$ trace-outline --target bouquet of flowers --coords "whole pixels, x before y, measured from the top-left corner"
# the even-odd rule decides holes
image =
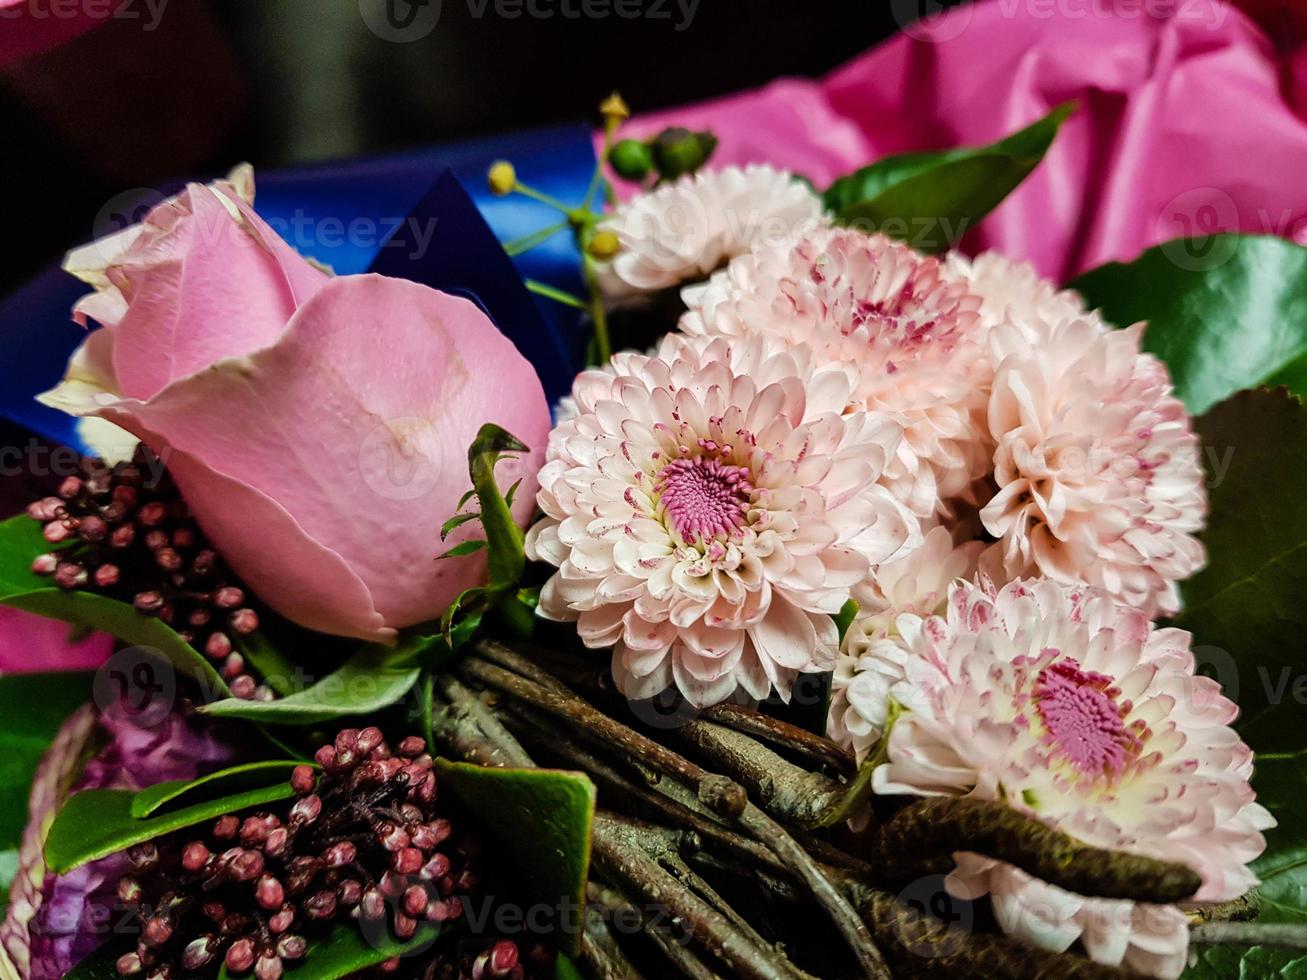
[[[684,978],[1258,976],[1302,967],[1303,744],[1292,677],[1307,588],[1307,511],[1294,492],[1307,458],[1303,318],[1307,251],[1283,239],[1227,234],[1170,242],[1060,284],[995,251],[965,255],[958,240],[1036,169],[1075,106],[1063,105],[991,145],[884,157],[823,186],[775,165],[714,163],[715,134],[676,126],[640,135],[616,95],[603,102],[599,162],[583,200],[554,200],[501,160],[486,175],[493,195],[555,207],[557,220],[477,259],[487,267],[571,235],[583,291],[532,280],[430,284],[397,274],[338,275],[296,253],[260,215],[248,166],[158,204],[139,223],[70,253],[64,267],[90,286],[72,315],[91,330],[44,403],[78,417],[92,453],[0,527],[0,604],[70,625],[105,658],[97,671],[1,676],[18,796],[1,969],[25,978],[179,977]],[[513,317],[534,295],[578,314],[584,350],[561,336],[523,340]],[[583,362],[563,392],[548,392],[542,350]],[[440,206],[468,213],[456,183],[445,178]]]

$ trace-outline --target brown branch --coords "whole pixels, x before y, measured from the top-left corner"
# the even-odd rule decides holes
[[[632,729],[612,719],[560,686],[546,686],[474,656],[461,662],[460,670],[468,677],[509,694],[557,716],[586,727],[638,761],[697,790],[700,799],[716,813],[736,821],[788,865],[825,908],[855,954],[868,978],[888,978],[888,971],[865,923],[861,920],[819,866],[778,823],[749,801],[744,788],[723,776],[713,774]],[[523,669],[540,670],[529,663]]]
[[[650,852],[650,845],[639,828],[605,813],[596,814],[593,836],[593,856],[605,876],[616,878],[651,907],[664,907],[680,918],[693,938],[730,968],[732,975],[751,980],[795,980],[795,970],[785,957],[769,947],[760,947],[738,929],[723,915],[668,873]]]
[[[636,907],[616,891],[591,880],[587,886],[587,897],[591,903],[600,906],[612,917],[630,918],[639,922],[641,929],[680,973],[691,980],[723,980],[720,976],[704,964],[687,945],[654,924]]]
[[[886,882],[920,877],[923,860],[949,855],[956,851],[974,851],[1012,864],[1038,878],[1079,895],[1133,900],[1156,904],[1170,904],[1191,897],[1201,885],[1201,877],[1189,867],[1148,857],[1094,847],[1085,844],[1003,804],[975,799],[937,797],[910,803],[879,829],[871,862]]]
[[[447,702],[444,708],[433,715],[434,734],[450,745],[456,755],[480,765],[492,767],[531,768],[534,764],[525,751],[477,697],[454,677],[442,674],[436,681],[436,689]]]
[[[771,743],[848,776],[852,776],[857,770],[856,760],[853,754],[830,740],[746,706],[731,704],[720,704],[705,709],[701,716],[704,720],[720,724]]]

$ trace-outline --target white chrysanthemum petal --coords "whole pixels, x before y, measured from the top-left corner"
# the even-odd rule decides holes
[[[832,668],[838,635],[831,617],[875,565],[893,559],[921,541],[917,520],[876,483],[901,434],[893,419],[869,419],[865,413],[842,415],[826,410],[832,398],[842,405],[852,384],[846,366],[819,363],[810,350],[759,337],[742,340],[669,336],[652,356],[621,354],[606,369],[581,374],[572,393],[577,412],[552,432],[538,498],[546,516],[526,535],[527,554],[559,567],[542,591],[538,611],[547,618],[577,621],[578,634],[589,647],[614,647],[613,673],[622,690],[636,699],[656,694],[673,683],[696,705],[715,703],[742,689],[755,699],[774,689],[787,698],[797,673]]]
[[[1214,686],[1199,682],[1185,633],[1153,630],[1144,615],[1096,589],[1044,580],[1016,580],[1000,589],[958,582],[952,589],[945,616],[899,618],[896,631],[870,642],[857,660],[848,659],[843,684],[850,707],[840,716],[850,737],[875,738],[891,698],[906,710],[889,730],[885,762],[872,776],[876,792],[927,795],[949,792],[999,800],[1089,843],[1188,864],[1203,880],[1195,901],[1214,902],[1233,900],[1257,883],[1246,865],[1263,851],[1270,815],[1253,800],[1250,751],[1228,726],[1235,709]],[[960,853],[949,886],[957,894],[992,894],[997,918],[1006,930],[1034,943],[1060,949],[1078,939],[1093,958],[1163,977],[1177,977],[1184,963],[1188,932],[1179,909],[1072,896],[1000,862]]]

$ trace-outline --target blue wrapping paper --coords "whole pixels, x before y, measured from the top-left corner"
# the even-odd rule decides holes
[[[489,194],[484,175],[494,160],[511,159],[523,180],[568,204],[583,200],[595,163],[590,131],[583,125],[570,125],[418,150],[375,158],[256,173],[256,209],[297,250],[332,267],[339,275],[373,271],[418,281],[477,301],[536,368],[551,403],[568,390],[573,375],[582,367],[585,338],[577,311],[526,292],[521,278],[533,278],[572,292],[581,292],[580,259],[570,232],[563,230],[543,244],[510,260],[497,244],[559,222],[562,216],[547,206],[521,196],[497,198]],[[89,288],[57,268],[50,268],[0,302],[0,416],[52,441],[79,447],[73,418],[34,402],[35,395],[54,386],[62,378],[67,359],[86,333],[68,319],[71,306]],[[177,186],[159,189],[166,195],[181,189]]]

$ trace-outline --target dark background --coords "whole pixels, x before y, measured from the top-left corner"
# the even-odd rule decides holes
[[[535,125],[591,118],[601,96],[618,87],[636,111],[700,99],[761,84],[783,74],[820,75],[894,32],[914,8],[910,0],[700,0],[687,25],[678,0],[658,0],[667,18],[564,18],[561,3],[578,10],[582,0],[535,0],[553,16],[505,18],[494,0],[443,0],[435,29],[412,44],[384,40],[369,28],[356,0],[168,0],[150,31],[144,0],[133,0],[139,17],[112,19],[79,39],[0,70],[0,127],[6,146],[0,166],[10,227],[0,268],[0,293],[9,289],[89,235],[92,218],[107,200],[126,188],[150,187],[179,175],[216,173],[243,159],[260,167],[369,154]]]

